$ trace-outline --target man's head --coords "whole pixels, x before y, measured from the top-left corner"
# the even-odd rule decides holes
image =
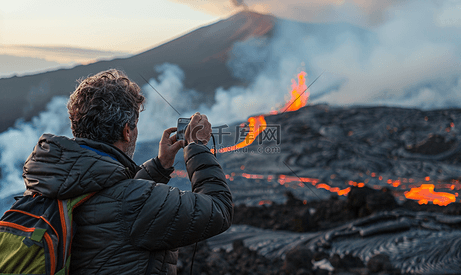
[[[137,134],[137,129],[136,127],[139,114],[143,107],[144,97],[140,92],[139,86],[135,83],[129,80],[127,76],[119,70],[112,69],[107,71],[104,71],[80,81],[80,83],[71,96],[67,105],[73,135],[78,138],[86,138],[97,141],[113,144],[123,142],[127,142],[123,148],[125,153],[131,157],[134,151]]]

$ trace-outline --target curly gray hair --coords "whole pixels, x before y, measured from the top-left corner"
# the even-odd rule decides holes
[[[111,144],[122,139],[122,131],[127,122],[132,131],[136,126],[137,120],[139,116],[139,112],[143,110],[144,96],[140,93],[140,89],[138,85],[130,80],[122,71],[111,69],[99,73],[95,75],[79,81],[79,85],[70,97],[67,106],[71,122],[71,126],[74,137],[81,138],[86,138]]]

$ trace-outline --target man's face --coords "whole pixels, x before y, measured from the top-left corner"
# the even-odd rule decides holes
[[[131,158],[132,160],[134,155],[135,150],[137,137],[138,133],[137,126],[137,121],[136,124],[135,128],[131,131],[130,136],[130,141],[126,150],[125,154]]]

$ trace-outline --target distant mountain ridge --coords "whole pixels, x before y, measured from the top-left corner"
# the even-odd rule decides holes
[[[186,75],[184,83],[188,89],[194,89],[201,92],[205,103],[212,104],[214,91],[219,87],[228,88],[232,86],[249,84],[232,76],[232,72],[225,65],[234,42],[243,41],[250,37],[270,35],[276,21],[275,17],[246,11],[234,15],[229,18],[201,28],[152,49],[128,58],[120,58],[107,61],[101,61],[86,65],[81,65],[68,69],[61,69],[54,71],[19,77],[15,76],[8,78],[0,79],[0,91],[3,99],[0,103],[0,133],[13,125],[17,118],[22,118],[27,121],[41,112],[52,97],[60,95],[69,95],[74,89],[78,79],[111,68],[116,68],[125,71],[129,77],[141,86],[146,83],[141,77],[148,79],[159,76],[154,67],[166,62],[179,65]]]
[[[65,65],[54,61],[49,61],[45,59],[41,58],[37,58],[0,54],[0,64],[4,64],[0,70],[0,78],[4,78],[11,77],[14,75],[19,75],[34,74],[34,73],[47,71],[59,68]]]

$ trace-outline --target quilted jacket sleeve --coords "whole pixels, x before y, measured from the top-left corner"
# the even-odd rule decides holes
[[[158,183],[168,183],[170,179],[170,175],[174,170],[173,168],[169,168],[167,169],[163,168],[159,161],[158,157],[155,158],[147,161],[140,166],[140,169],[137,173],[134,178],[137,179],[147,179],[152,180]]]
[[[172,249],[194,243],[216,235],[226,230],[231,225],[233,213],[232,197],[225,180],[225,175],[215,157],[206,146],[192,143],[184,149],[184,157],[187,169],[192,186],[192,192],[186,192],[163,184],[145,180],[134,180],[125,191],[124,200],[126,215],[128,222],[131,241],[136,245],[149,250]]]

